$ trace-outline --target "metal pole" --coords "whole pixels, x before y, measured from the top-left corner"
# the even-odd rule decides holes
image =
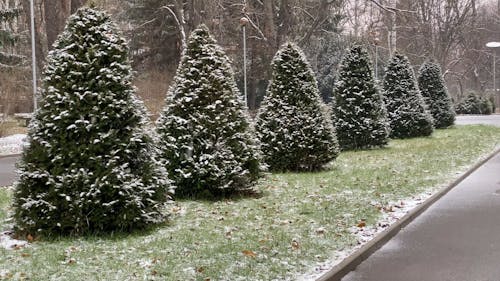
[[[248,104],[247,85],[247,74],[246,70],[247,66],[246,49],[246,26],[244,25],[242,25],[243,37],[243,66],[244,86],[244,92],[245,102],[245,106],[248,110]]]
[[[495,49],[493,49],[493,86],[494,96],[496,96],[496,91],[497,93],[496,86],[496,56]]]
[[[34,10],[34,6],[33,1],[35,0],[30,0],[30,5],[31,27],[31,37],[32,59],[32,80],[33,94],[34,112],[36,111],[38,106],[37,104],[37,100],[36,96],[37,92],[37,83],[36,66],[36,62],[35,41],[35,22],[34,17],[35,19]]]
[[[493,96],[494,96],[497,102],[497,104],[500,99],[497,94],[496,77],[496,50],[497,49],[493,48],[493,86],[494,92]]]

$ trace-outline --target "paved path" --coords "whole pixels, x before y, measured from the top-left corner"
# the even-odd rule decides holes
[[[500,281],[500,154],[497,155],[473,173],[403,229],[380,249],[363,262],[353,271],[344,277],[341,281]]]
[[[476,124],[484,124],[491,125],[500,126],[500,114],[496,114],[492,115],[463,115],[457,116],[455,124],[459,125]],[[500,276],[499,279],[497,280],[500,280]]]
[[[14,170],[15,170],[15,164],[19,157],[13,156],[10,157],[0,157],[0,187],[3,186],[7,186],[12,184],[16,177]]]

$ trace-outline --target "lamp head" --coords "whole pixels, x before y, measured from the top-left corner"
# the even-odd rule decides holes
[[[487,44],[486,42],[486,47],[493,48],[500,47],[500,42],[488,42]]]

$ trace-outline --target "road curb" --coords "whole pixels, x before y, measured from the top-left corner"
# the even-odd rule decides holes
[[[8,155],[0,155],[0,159],[14,157],[18,157],[22,155],[23,154],[10,154]]]
[[[435,202],[447,193],[475,171],[495,156],[500,153],[500,148],[498,148],[485,158],[476,163],[467,171],[447,186],[440,190],[386,229],[341,262],[335,266],[329,271],[317,279],[316,281],[339,281],[346,275],[353,270],[373,253],[379,249],[393,237],[402,229],[427,209]]]

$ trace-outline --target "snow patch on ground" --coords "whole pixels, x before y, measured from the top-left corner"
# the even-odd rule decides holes
[[[26,135],[24,134],[16,134],[14,135],[9,136],[1,138],[0,139],[0,156],[6,155],[19,154],[21,153],[24,146],[27,145],[26,140]]]
[[[14,239],[9,235],[13,234],[9,231],[5,231],[1,233],[0,234],[0,248],[3,248],[9,250],[13,250],[18,249],[24,247],[28,245],[28,242],[26,241]]]

